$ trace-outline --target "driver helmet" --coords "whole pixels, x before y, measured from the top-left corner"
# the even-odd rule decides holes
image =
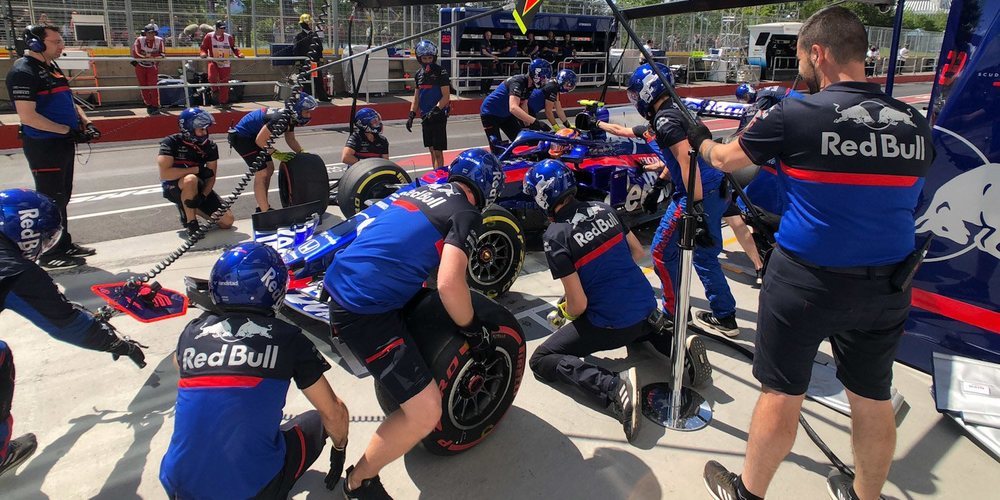
[[[226,310],[248,310],[270,314],[281,305],[289,278],[287,268],[276,250],[260,242],[246,242],[234,246],[224,251],[212,268],[209,283],[209,291],[214,303],[219,307]]]
[[[361,131],[378,135],[382,132],[383,128],[381,116],[378,112],[371,108],[363,108],[358,110],[355,116],[354,125]]]
[[[553,159],[546,159],[532,166],[525,175],[522,188],[524,193],[532,198],[538,206],[544,210],[550,216],[554,216],[555,207],[567,197],[576,193],[577,189],[575,177],[570,169],[561,161]]]
[[[182,111],[179,117],[179,127],[183,137],[186,141],[197,144],[202,145],[208,142],[209,138],[208,134],[200,137],[195,134],[197,129],[207,129],[215,123],[214,117],[209,112],[197,107],[192,107]]]
[[[563,143],[552,141],[549,150],[549,155],[553,158],[559,158],[572,149],[573,144],[569,143]],[[579,137],[579,132],[572,128],[562,128],[554,134],[558,136],[570,139],[575,139]]]
[[[7,189],[0,192],[0,233],[17,246],[25,258],[34,262],[45,252],[52,249],[59,241],[63,231],[63,225],[59,209],[53,200],[45,195],[29,189]]]
[[[227,22],[224,20],[217,20],[215,24],[215,28],[218,29],[227,29]]]
[[[448,182],[460,182],[472,189],[476,202],[476,206],[481,211],[495,202],[504,184],[505,177],[502,166],[496,156],[483,149],[476,148],[467,150],[458,155],[449,168]]]
[[[144,35],[150,32],[157,32],[158,28],[155,24],[150,23],[144,26],[141,32]]]

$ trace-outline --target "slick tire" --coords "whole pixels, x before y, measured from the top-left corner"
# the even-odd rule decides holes
[[[526,349],[522,330],[512,313],[499,304],[481,294],[472,292],[472,300],[476,315],[487,323],[498,325],[492,336],[492,347],[483,364],[474,360],[465,337],[461,335],[445,310],[437,293],[429,290],[421,293],[407,308],[406,317],[407,325],[431,371],[442,395],[442,417],[439,425],[422,442],[426,449],[435,455],[455,455],[478,445],[494,430],[512,404],[522,379],[526,360]],[[377,382],[374,388],[379,405],[387,415],[398,409],[398,405]]]
[[[322,200],[329,200],[329,178],[324,161],[317,155],[309,153],[299,153],[290,161],[280,163],[278,170],[279,197],[282,208],[294,205],[299,205]]]
[[[361,160],[349,167],[339,183],[337,197],[337,203],[344,217],[348,218],[367,208],[370,200],[381,200],[396,191],[396,186],[402,184],[408,184],[412,181],[408,173],[392,161],[381,158],[370,158]]]
[[[467,278],[470,287],[492,298],[500,296],[509,290],[521,272],[525,261],[525,238],[520,220],[507,210],[497,205],[492,205],[483,213],[483,228],[475,253],[470,257]]]

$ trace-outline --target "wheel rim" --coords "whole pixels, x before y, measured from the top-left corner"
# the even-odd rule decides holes
[[[512,363],[510,357],[505,350],[497,348],[484,363],[468,360],[456,378],[454,389],[450,393],[447,408],[449,417],[455,427],[464,430],[472,429],[479,426],[497,411],[504,400],[513,379]]]
[[[495,284],[505,277],[513,263],[513,253],[514,247],[513,242],[509,236],[500,230],[493,230],[485,233],[481,236],[475,255],[470,260],[470,276],[478,285],[490,286]]]
[[[395,192],[398,180],[394,177],[386,181],[378,181],[374,182],[361,193],[358,197],[361,209],[366,208],[389,196]]]

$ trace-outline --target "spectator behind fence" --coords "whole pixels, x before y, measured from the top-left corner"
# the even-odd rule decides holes
[[[910,50],[908,43],[898,50],[898,54],[897,69],[896,74],[902,74],[904,68],[907,62]]]
[[[878,62],[880,55],[879,49],[877,45],[872,45],[866,54],[865,65],[865,71],[867,77],[873,77],[875,73],[876,66]]]
[[[200,54],[202,58],[209,57],[223,59],[210,61],[208,65],[208,81],[213,84],[222,83],[228,83],[231,72],[230,63],[227,59],[234,55],[239,58],[245,57],[236,46],[235,38],[230,34],[226,33],[227,25],[225,21],[220,20],[215,23],[216,30],[206,35],[201,44],[201,50]],[[217,97],[217,107],[222,110],[228,110],[232,107],[228,104],[229,90],[228,84],[217,87],[212,87],[213,92]]]
[[[158,74],[158,60],[164,58],[164,42],[162,38],[156,35],[156,25],[151,23],[143,28],[141,36],[137,37],[131,49],[132,55],[136,60],[132,61],[138,82],[140,86],[157,86]],[[160,114],[159,94],[156,88],[141,90],[142,99],[149,115],[156,115]]]
[[[35,190],[48,196],[57,204],[63,223],[63,232],[56,245],[39,257],[39,264],[48,269],[62,269],[76,267],[86,263],[84,258],[97,252],[93,249],[73,243],[68,227],[67,208],[72,192],[76,142],[87,142],[100,136],[100,132],[92,125],[82,109],[74,103],[68,80],[55,62],[62,54],[65,44],[57,26],[27,26],[23,36],[27,51],[26,55],[15,62],[6,77],[7,88],[20,122],[24,153],[35,182]]]

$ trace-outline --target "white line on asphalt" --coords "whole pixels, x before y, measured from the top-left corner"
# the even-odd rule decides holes
[[[85,214],[67,217],[70,220],[76,220],[97,217],[101,216],[118,214],[136,211],[158,208],[175,206],[175,203],[161,203],[157,204],[107,211]],[[253,195],[253,191],[241,193],[239,197]],[[278,192],[277,188],[268,190],[269,193]]]
[[[161,184],[148,185],[129,187],[98,191],[86,193],[74,194],[69,203],[76,203],[90,201],[101,201],[91,198],[92,197],[107,194],[128,191],[141,191],[156,188],[160,188]],[[427,153],[415,153],[404,155],[394,156],[389,159],[393,160],[399,160],[429,154]],[[243,177],[243,173],[239,175],[217,176],[216,180],[223,180]],[[345,166],[343,162],[325,164],[328,169]],[[444,151],[447,152],[461,151],[463,149],[453,149]],[[135,195],[140,193],[130,193],[127,195]],[[429,169],[416,170],[418,171],[431,170]],[[151,193],[141,193],[145,194]]]

